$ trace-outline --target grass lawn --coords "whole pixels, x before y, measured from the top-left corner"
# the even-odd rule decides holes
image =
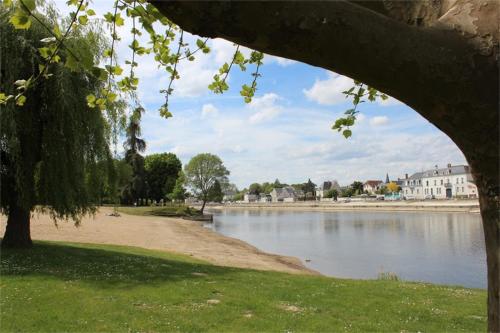
[[[141,206],[137,207],[127,206],[117,207],[117,211],[123,213],[131,215],[135,215],[144,216],[149,215],[158,216],[177,217],[181,217],[186,216],[186,217],[202,215],[199,210],[186,206],[183,204],[171,204],[164,206]]]
[[[0,331],[5,332],[120,331],[145,332],[176,331],[189,332],[212,331],[271,331],[275,332],[294,331],[382,331],[387,332],[416,331],[434,332],[455,331],[486,331],[486,292],[480,290],[396,281],[339,279],[316,276],[306,276],[214,266],[190,257],[130,247],[43,242],[37,242],[32,250],[3,250],[1,256]]]

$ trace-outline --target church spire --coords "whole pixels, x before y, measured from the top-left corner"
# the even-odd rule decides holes
[[[390,182],[389,177],[387,172],[386,177],[386,182],[384,183],[388,184]]]

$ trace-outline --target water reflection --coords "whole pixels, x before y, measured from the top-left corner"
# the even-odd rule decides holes
[[[394,272],[403,279],[486,288],[486,270],[483,235],[479,215],[459,213],[405,212],[308,212],[269,210],[221,210],[211,212],[215,214],[213,228],[220,233],[246,241],[265,251],[298,257],[303,260],[310,259],[307,265],[327,275],[356,278],[375,278],[381,270]]]

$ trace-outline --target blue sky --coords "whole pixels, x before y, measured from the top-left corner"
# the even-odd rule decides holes
[[[209,41],[212,53],[198,56],[195,61],[179,64],[181,79],[174,84],[174,93],[171,97],[170,109],[174,116],[169,119],[161,118],[157,111],[165,99],[158,91],[168,86],[168,73],[159,69],[150,55],[138,59],[139,67],[137,71],[140,78],[139,96],[142,104],[147,110],[142,123],[143,133],[148,145],[147,153],[174,152],[184,164],[197,153],[208,152],[219,155],[231,173],[230,180],[240,188],[246,187],[253,182],[273,181],[277,178],[286,183],[306,182],[309,177],[318,184],[325,180],[337,179],[342,186],[355,180],[384,179],[387,172],[392,179],[438,165],[466,163],[464,156],[451,140],[409,107],[391,98],[386,102],[365,103],[360,108],[361,114],[350,139],[344,139],[342,135],[331,130],[331,124],[351,106],[341,93],[353,85],[350,79],[325,70],[290,60],[266,56],[256,95],[251,104],[245,104],[239,93],[242,84],[251,82],[253,66],[248,66],[247,72],[232,71],[229,77],[230,90],[221,96],[210,92],[207,87],[220,65],[230,61],[234,47],[232,43],[219,39]],[[131,54],[127,46],[130,42],[130,21],[126,25],[121,32],[122,40],[118,46],[118,55],[122,64]],[[111,1],[100,1],[91,6],[99,15],[110,10]],[[67,12],[65,1],[59,0],[55,3],[62,12]],[[187,38],[194,42],[193,36]]]

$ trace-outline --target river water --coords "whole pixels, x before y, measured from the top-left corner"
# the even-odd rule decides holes
[[[376,278],[380,272],[394,272],[403,280],[429,282],[479,288],[486,288],[486,270],[485,247],[479,214],[431,212],[359,212],[349,211],[335,212],[275,210],[214,210],[214,223],[209,227],[222,234],[243,240],[266,252],[297,257],[303,261],[305,265],[326,275],[338,277],[368,279]]]

